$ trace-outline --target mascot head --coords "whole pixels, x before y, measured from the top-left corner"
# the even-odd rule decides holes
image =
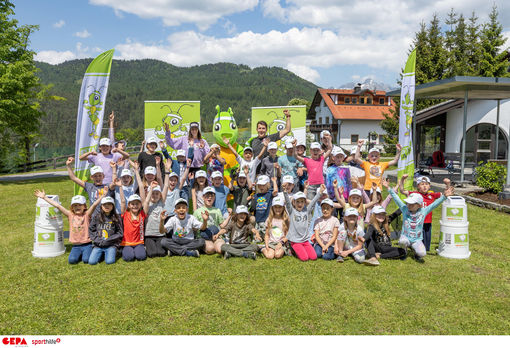
[[[227,112],[221,112],[218,104],[216,108],[217,113],[214,119],[213,126],[213,134],[217,143],[218,144],[223,147],[229,147],[223,140],[223,138],[228,138],[230,144],[235,144],[237,140],[238,136],[238,128],[235,120],[233,116],[233,110],[229,107]]]

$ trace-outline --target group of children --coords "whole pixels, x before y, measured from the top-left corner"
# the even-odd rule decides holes
[[[249,145],[236,157],[240,168],[228,182],[224,177],[223,166],[225,162],[216,146],[208,148],[203,167],[193,167],[193,143],[191,138],[188,151],[178,150],[174,160],[165,149],[162,154],[155,152],[158,144],[155,138],[148,138],[138,161],[132,161],[124,150],[125,142],[112,143],[108,138],[100,139],[98,152],[89,152],[79,157],[95,165],[90,168],[90,182],[77,178],[71,166],[75,159],[69,158],[66,164],[70,179],[88,193],[89,209],[84,195],[73,196],[69,210],[48,198],[43,191],[36,190],[35,195],[56,207],[69,218],[69,241],[73,244],[68,263],[84,262],[93,265],[104,259],[107,264],[116,263],[118,250],[123,260],[128,261],[171,255],[198,257],[202,254],[221,254],[224,258],[243,257],[255,260],[259,251],[265,258],[276,259],[293,255],[303,261],[321,259],[342,262],[351,256],[356,262],[379,266],[379,259],[406,259],[408,247],[413,250],[415,259],[421,263],[430,247],[431,235],[431,211],[454,191],[447,181],[444,194],[430,192],[430,180],[426,177],[417,178],[418,192],[409,192],[403,189],[404,177],[392,188],[383,175],[386,168],[397,163],[401,148],[397,144],[397,154],[391,162],[380,162],[380,151],[373,147],[368,153],[368,162],[361,159],[361,140],[348,157],[340,147],[333,146],[329,132],[321,132],[320,142],[310,143],[310,157],[305,157],[307,146],[294,140],[285,143],[286,154],[278,158],[276,143],[264,138],[262,150],[257,155]],[[402,231],[398,235],[398,247],[392,245],[390,223],[397,215],[402,215]],[[364,171],[364,186],[351,171],[355,166]],[[400,209],[390,214],[385,211],[392,198]],[[389,196],[383,199],[381,192],[383,186],[389,190]],[[398,191],[408,197],[402,201],[398,195]],[[200,139],[197,146],[204,148]],[[161,142],[162,150],[167,147]]]

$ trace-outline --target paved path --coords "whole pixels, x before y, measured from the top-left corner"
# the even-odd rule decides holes
[[[9,175],[1,176],[0,178],[0,182],[20,181],[24,181],[38,179],[49,178],[53,178],[64,177],[68,175],[66,171],[53,171],[53,172],[31,173],[26,173]]]

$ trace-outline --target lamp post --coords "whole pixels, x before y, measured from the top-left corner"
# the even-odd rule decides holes
[[[33,162],[37,161],[36,160],[36,147],[40,146],[39,145],[39,143],[35,143],[37,144],[34,144],[34,157]]]

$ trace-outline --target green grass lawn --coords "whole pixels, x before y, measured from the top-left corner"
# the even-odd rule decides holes
[[[418,264],[411,257],[404,261],[382,261],[381,266],[373,268],[347,261],[343,264],[321,260],[303,263],[292,257],[276,260],[221,259],[217,256],[202,256],[198,259],[182,257],[152,259],[142,262],[127,263],[120,259],[113,265],[68,265],[67,258],[70,246],[66,239],[67,254],[56,258],[40,259],[32,257],[36,198],[31,194],[35,188],[44,188],[48,194],[58,194],[66,207],[70,200],[73,188],[68,179],[59,178],[25,182],[0,183],[2,206],[0,213],[0,335],[166,334],[349,334],[353,335],[414,334],[420,335],[473,334],[509,335],[510,328],[510,215],[468,206],[471,258],[466,260],[455,260],[438,257],[434,251],[427,256],[425,264]],[[433,248],[437,248],[440,208],[434,213]]]

